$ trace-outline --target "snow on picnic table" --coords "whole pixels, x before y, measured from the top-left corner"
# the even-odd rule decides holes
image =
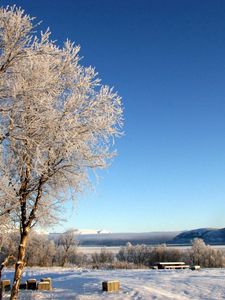
[[[202,269],[198,271],[184,270],[94,270],[90,270],[67,268],[54,268],[26,268],[23,275],[23,281],[29,278],[35,278],[39,280],[43,277],[51,277],[53,282],[53,290],[44,292],[36,291],[20,291],[18,300],[44,299],[73,300],[103,300],[107,299],[126,300],[130,299],[137,300],[158,300],[162,299],[185,300],[191,299],[196,300],[200,299],[205,300],[216,300],[225,299],[225,269]],[[119,280],[121,284],[121,288],[119,292],[108,293],[102,291],[102,282],[106,280]],[[12,283],[13,274],[13,270],[6,270],[3,275],[3,279],[10,278]],[[6,292],[3,299],[9,299],[9,294]]]

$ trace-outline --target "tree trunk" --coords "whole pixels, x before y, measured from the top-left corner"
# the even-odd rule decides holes
[[[2,300],[2,295],[3,297],[2,293],[3,295],[2,284],[2,271],[4,267],[4,266],[3,262],[0,270],[0,300]]]
[[[20,245],[19,244],[18,258],[15,267],[15,271],[13,284],[11,294],[10,300],[16,300],[18,295],[20,282],[21,280],[22,273],[25,265],[25,260],[24,262],[25,257],[27,242],[30,229],[29,227],[25,227],[22,232],[21,234]]]
[[[61,266],[64,267],[67,261],[67,257],[65,256],[63,256],[62,262]]]

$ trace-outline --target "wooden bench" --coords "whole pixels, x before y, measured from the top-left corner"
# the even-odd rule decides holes
[[[158,268],[159,269],[189,269],[190,267],[191,266],[187,265],[183,262],[159,262],[155,264]]]
[[[188,269],[191,267],[188,265],[177,265],[175,266],[171,265],[167,265],[169,266],[165,266],[164,269]]]

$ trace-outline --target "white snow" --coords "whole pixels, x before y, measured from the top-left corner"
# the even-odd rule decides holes
[[[43,277],[51,277],[53,281],[53,290],[49,292],[31,291],[21,291],[18,299],[22,300],[39,299],[47,299],[70,300],[74,299],[79,300],[101,300],[106,299],[126,300],[130,299],[137,300],[167,300],[186,300],[190,299],[195,300],[216,300],[225,299],[225,291],[224,287],[225,277],[225,269],[201,269],[200,271],[182,270],[88,270],[68,268],[26,268],[23,276],[23,280],[30,278],[35,278],[38,280]],[[121,291],[113,293],[102,292],[101,285],[104,280],[119,280],[121,284]],[[6,270],[3,275],[3,278],[8,278],[12,280],[13,270]],[[5,294],[3,299],[9,299],[9,294]]]

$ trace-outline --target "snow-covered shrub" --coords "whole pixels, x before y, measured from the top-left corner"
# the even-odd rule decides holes
[[[68,260],[70,264],[75,265],[79,267],[85,267],[89,265],[90,264],[90,260],[86,254],[82,252],[78,251],[78,249],[74,250],[76,251],[71,251],[70,256],[69,254]]]
[[[208,267],[206,268],[217,267],[224,267],[225,265],[225,253],[223,250],[219,249],[212,248],[211,246],[205,244],[205,242],[201,239],[197,239],[197,238],[193,240],[192,249],[188,252],[189,256],[189,262],[190,264],[199,265],[202,267]]]
[[[175,261],[180,261],[182,256],[182,252],[180,250],[167,248],[166,245],[161,245],[154,247],[150,247],[146,245],[137,245],[133,246],[129,242],[126,247],[122,247],[116,257],[117,257],[118,261],[126,261],[126,262],[135,264],[141,266],[141,265],[150,266],[154,265],[156,262]]]
[[[18,233],[14,231],[6,233],[5,233],[1,231],[0,236],[0,265],[5,259],[5,258],[9,256],[9,255],[13,255],[15,258],[18,252],[18,246],[17,246],[19,239],[19,235]]]
[[[114,257],[113,253],[103,248],[102,248],[100,252],[101,253],[93,253],[91,257],[92,258],[92,262],[95,266],[103,264],[106,264],[113,263],[114,259]]]
[[[42,234],[38,234],[34,232],[33,232],[28,243],[26,255],[27,266],[52,266],[55,258],[56,250],[55,243],[52,241],[48,240],[47,236]]]

